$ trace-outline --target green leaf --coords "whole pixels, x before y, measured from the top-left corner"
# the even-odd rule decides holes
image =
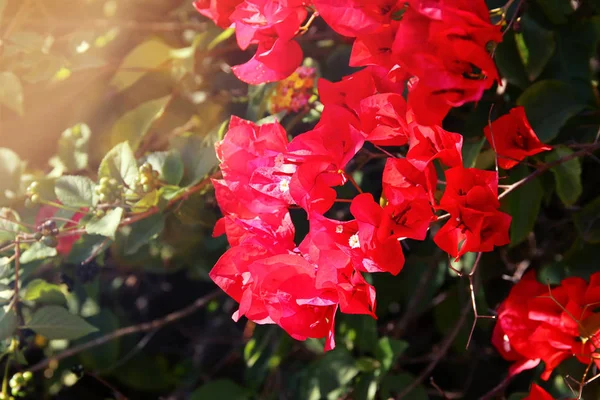
[[[64,308],[59,306],[51,305],[38,309],[33,315],[25,327],[33,330],[37,333],[51,340],[60,339],[74,340],[85,336],[99,330],[80,317],[71,313]]]
[[[576,228],[583,239],[584,240],[589,243],[600,243],[600,197],[598,197],[587,204],[573,215],[573,220]]]
[[[190,395],[189,400],[223,399],[232,400],[245,400],[250,398],[245,389],[230,380],[220,379],[213,381],[207,383],[195,390]]]
[[[507,204],[507,211],[512,217],[510,229],[511,246],[517,245],[525,240],[533,229],[535,225],[539,212],[544,194],[544,190],[539,178],[534,178],[532,181],[528,182],[508,195]],[[510,182],[513,183],[525,177],[529,174],[529,169],[523,165],[519,165],[510,172]]]
[[[35,279],[27,284],[25,288],[25,292],[23,296],[23,300],[36,302],[36,304],[59,305],[66,305],[66,298],[60,286],[46,282],[42,279]]]
[[[583,191],[581,179],[581,163],[579,159],[575,158],[558,165],[550,169],[555,178],[557,195],[566,206],[572,206],[578,199]],[[554,162],[573,153],[571,149],[562,146],[557,147],[546,156],[545,161],[548,163]]]
[[[85,368],[92,370],[105,370],[114,366],[118,362],[121,347],[121,343],[119,339],[115,339],[104,344],[90,349],[80,353],[80,358]],[[99,329],[92,333],[84,339],[79,340],[81,343],[93,340],[116,331],[119,327],[119,320],[110,310],[103,308],[96,314],[86,319],[93,325]]]
[[[149,242],[152,238],[162,232],[165,222],[165,215],[158,213],[141,220],[129,226],[130,230],[123,244],[124,254],[127,255],[133,255],[143,246]]]
[[[170,185],[178,185],[183,177],[184,171],[184,165],[181,156],[178,152],[171,150],[172,151],[160,152],[155,152],[146,156],[145,161],[151,164],[155,171],[159,172],[159,179],[164,182]]]
[[[535,20],[525,15],[522,19],[521,23],[523,28],[521,33],[517,33],[515,37],[520,56],[530,81],[534,81],[542,72],[544,68],[552,56],[556,46],[554,38],[554,33],[541,27]]]
[[[125,89],[137,82],[142,76],[146,74],[148,70],[156,69],[169,60],[172,48],[160,40],[154,38],[142,43],[136,47],[126,56],[121,65],[118,72],[113,77],[111,84],[117,87],[120,91]],[[141,69],[141,71],[137,71],[134,69]]]
[[[62,176],[56,180],[55,187],[55,193],[57,198],[65,205],[75,207],[89,207],[95,205],[94,193],[94,189],[96,185],[91,179],[83,176]]]
[[[54,257],[58,254],[56,248],[49,247],[40,242],[35,242],[26,250],[21,254],[20,261],[23,265],[34,261],[47,259],[48,258]]]
[[[23,163],[15,152],[6,148],[0,148],[0,205],[6,205],[15,198],[20,191],[21,178],[24,167]]]
[[[213,147],[206,147],[201,137],[189,135],[190,136],[177,136],[171,140],[171,147],[179,152],[183,161],[184,169],[184,176],[181,182],[181,186],[192,186],[208,176],[209,173],[217,166],[218,162],[215,151]]]
[[[0,242],[10,241],[15,239],[17,233],[24,231],[24,227],[19,224],[20,218],[18,214],[14,210],[7,208],[2,207],[0,210],[0,216],[3,218],[0,218]]]
[[[569,85],[563,82],[554,80],[543,80],[532,85],[524,91],[517,101],[517,104],[524,106],[529,122],[539,138],[543,142],[549,142],[557,136],[561,129],[570,118],[576,115],[587,106],[577,99],[575,94]]]
[[[378,342],[377,348],[375,353],[377,358],[381,363],[384,370],[387,371],[391,368],[396,358],[406,351],[409,346],[407,342],[400,340],[395,339],[391,339],[388,337],[382,337]]]
[[[92,235],[84,234],[80,239],[75,242],[66,260],[66,262],[73,264],[80,264],[91,257],[95,254],[99,254],[110,246],[112,241],[100,235]]]
[[[18,319],[16,314],[13,308],[11,308],[6,312],[3,307],[0,307],[0,340],[3,340],[12,336],[14,333],[18,325]]]
[[[536,0],[539,5],[550,21],[555,24],[562,24],[568,22],[567,16],[574,12],[574,8],[573,7],[568,0]]]
[[[400,374],[389,374],[384,377],[381,383],[381,396],[386,399],[390,398],[394,398],[401,393],[410,385],[414,382],[414,378],[411,374],[405,373]],[[404,397],[411,400],[428,400],[429,398],[423,385],[418,385]]]
[[[465,168],[471,168],[475,167],[475,163],[480,152],[482,148],[486,141],[485,137],[475,142],[465,142],[462,149],[463,159]]]
[[[101,162],[99,167],[98,174],[99,178],[105,177],[118,179],[118,181],[122,181],[129,186],[133,186],[137,177],[139,176],[138,166],[133,152],[128,142],[125,142],[118,144],[107,153]]]
[[[131,148],[135,151],[139,146],[155,120],[161,116],[166,106],[172,97],[169,95],[143,103],[134,109],[121,116],[113,126],[110,133],[110,140],[109,144],[111,147],[121,142],[128,141]]]
[[[350,389],[350,385],[352,381],[359,373],[355,360],[349,352],[341,347],[337,348],[324,354],[320,359],[310,365],[305,371],[305,375],[302,383],[299,388],[301,392],[298,397],[304,399],[319,399],[336,400],[343,397]]]
[[[88,234],[95,234],[104,236],[109,238],[113,240],[115,239],[115,234],[118,228],[122,218],[124,210],[119,207],[114,209],[107,211],[103,217],[99,218],[95,217],[87,223],[85,229]]]
[[[366,373],[361,374],[357,377],[357,381],[354,386],[353,393],[354,394],[353,398],[357,399],[366,400],[375,400],[377,395],[378,383],[379,381],[377,371],[372,373]]]
[[[24,116],[24,98],[22,85],[18,76],[11,72],[6,71],[4,72],[0,72],[0,104],[15,112],[20,116]]]
[[[520,56],[520,51],[517,44],[515,32],[511,29],[506,32],[501,43],[499,43],[497,47],[495,60],[501,75],[505,77],[509,83],[520,88],[526,88],[529,84],[529,80]]]

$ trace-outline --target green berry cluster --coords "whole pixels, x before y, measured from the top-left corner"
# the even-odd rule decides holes
[[[0,394],[0,400],[14,400],[13,396],[24,397],[25,393],[23,389],[27,386],[28,382],[33,378],[33,374],[28,371],[22,373],[18,372],[11,377],[9,384],[11,391],[12,396],[5,397]]]
[[[123,186],[117,179],[113,178],[102,177],[99,182],[95,188],[95,192],[98,197],[99,203],[110,204],[120,201],[122,197]]]
[[[33,181],[26,190],[26,196],[25,205],[27,208],[31,208],[38,204],[40,204],[41,200],[40,193],[40,185],[38,181]]]
[[[55,222],[51,220],[48,220],[41,224],[42,225],[37,226],[37,230],[34,236],[36,240],[41,241],[45,245],[49,247],[55,247],[58,245],[58,241],[57,236],[59,232]]]
[[[128,194],[146,194],[151,192],[157,189],[160,184],[158,171],[153,170],[151,163],[146,162],[139,167],[139,176],[135,178],[133,186]]]

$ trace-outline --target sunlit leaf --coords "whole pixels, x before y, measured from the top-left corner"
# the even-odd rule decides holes
[[[62,176],[56,180],[55,187],[55,192],[58,199],[64,204],[68,206],[79,207],[87,207],[95,205],[94,194],[95,182],[88,178],[83,176]]]
[[[2,307],[0,307],[0,340],[3,340],[13,335],[16,329],[18,324],[18,320],[17,316],[15,312],[12,308],[7,311]]]
[[[57,305],[66,305],[66,298],[60,286],[47,282],[42,279],[35,279],[27,284],[23,297],[23,300],[36,302],[36,304]]]
[[[170,59],[171,47],[158,39],[154,38],[140,44],[131,51],[125,58],[119,68],[119,70],[112,79],[111,84],[115,86],[120,90],[123,90],[137,82],[148,70],[156,69]]]
[[[74,340],[99,330],[80,317],[71,313],[63,307],[51,305],[40,308],[36,311],[25,326],[30,329],[51,340],[56,339],[61,339]]]
[[[124,211],[122,208],[119,207],[114,209],[107,211],[105,215],[100,218],[95,217],[91,220],[86,223],[85,229],[88,234],[95,234],[104,236],[109,238],[113,240],[115,239],[115,234],[118,228],[122,218]]]
[[[172,151],[160,152],[155,152],[146,156],[145,161],[152,165],[153,169],[159,173],[159,179],[164,182],[170,185],[176,185],[180,183],[184,173],[184,168],[183,161],[180,154],[178,152],[171,150]]]
[[[48,259],[56,256],[57,252],[56,248],[49,247],[45,245],[41,242],[35,242],[26,250],[21,254],[20,261],[23,265],[34,261]]]
[[[563,82],[554,80],[543,80],[532,85],[517,99],[517,103],[525,107],[526,113],[529,121],[532,127],[542,142],[548,142],[556,137],[566,122],[581,111],[587,106],[579,100],[571,87],[567,84]]]
[[[129,186],[134,186],[135,180],[139,175],[138,166],[133,152],[128,142],[124,142],[117,145],[108,152],[100,163],[98,174],[99,178],[105,177],[117,179],[119,182],[123,182]]]
[[[209,174],[211,170],[217,166],[218,162],[215,151],[213,147],[206,147],[201,138],[190,135],[188,136],[179,136],[172,139],[171,146],[179,152],[183,161],[184,167],[184,175],[181,184],[184,186],[190,186],[202,180]]]
[[[110,146],[112,147],[127,140],[133,151],[137,149],[155,120],[161,116],[166,106],[171,98],[171,96],[167,96],[149,101],[142,104],[136,108],[124,114],[113,126],[110,135]]]
[[[551,169],[555,179],[556,185],[556,191],[559,197],[565,205],[570,206],[576,202],[583,191],[581,176],[582,171],[581,166],[581,162],[577,157],[568,161],[559,164]],[[573,153],[571,149],[562,146],[556,148],[546,156],[545,161],[548,163],[554,162]]]
[[[24,113],[24,98],[22,85],[18,76],[11,72],[6,71],[4,72],[0,72],[0,105],[4,105],[11,110],[22,116]]]

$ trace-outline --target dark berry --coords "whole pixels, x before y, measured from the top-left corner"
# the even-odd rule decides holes
[[[80,282],[85,283],[92,281],[96,276],[99,272],[100,268],[95,260],[90,261],[90,262],[77,266],[75,273],[77,278]]]

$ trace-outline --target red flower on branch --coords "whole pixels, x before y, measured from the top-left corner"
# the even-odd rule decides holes
[[[520,106],[510,110],[509,114],[504,115],[493,122],[491,125],[484,128],[484,133],[488,141],[496,152],[498,156],[498,167],[505,169],[510,169],[527,157],[552,149],[552,147],[541,142],[531,127],[526,116],[524,107]]]
[[[542,375],[542,379],[547,380],[555,368],[567,358],[574,356],[582,363],[587,364],[593,361],[599,366],[600,361],[591,355],[600,345],[600,336],[598,324],[599,317],[594,308],[600,300],[600,272],[591,275],[589,283],[580,278],[574,277],[563,280],[559,286],[551,288],[536,281],[534,273],[530,271],[513,288],[506,299],[499,307],[498,317],[492,340],[493,344],[505,359],[516,362],[509,370],[512,375],[534,367],[542,360],[546,366]]]
[[[498,178],[496,173],[491,171],[484,171],[472,168],[455,167],[446,171],[446,189],[440,201],[439,208],[449,211],[450,219],[438,232],[434,238],[435,243],[446,252],[457,258],[468,252],[492,251],[494,247],[507,244],[511,241],[508,233],[511,219],[510,215],[501,212],[497,210],[500,204],[497,198],[497,186]]]

